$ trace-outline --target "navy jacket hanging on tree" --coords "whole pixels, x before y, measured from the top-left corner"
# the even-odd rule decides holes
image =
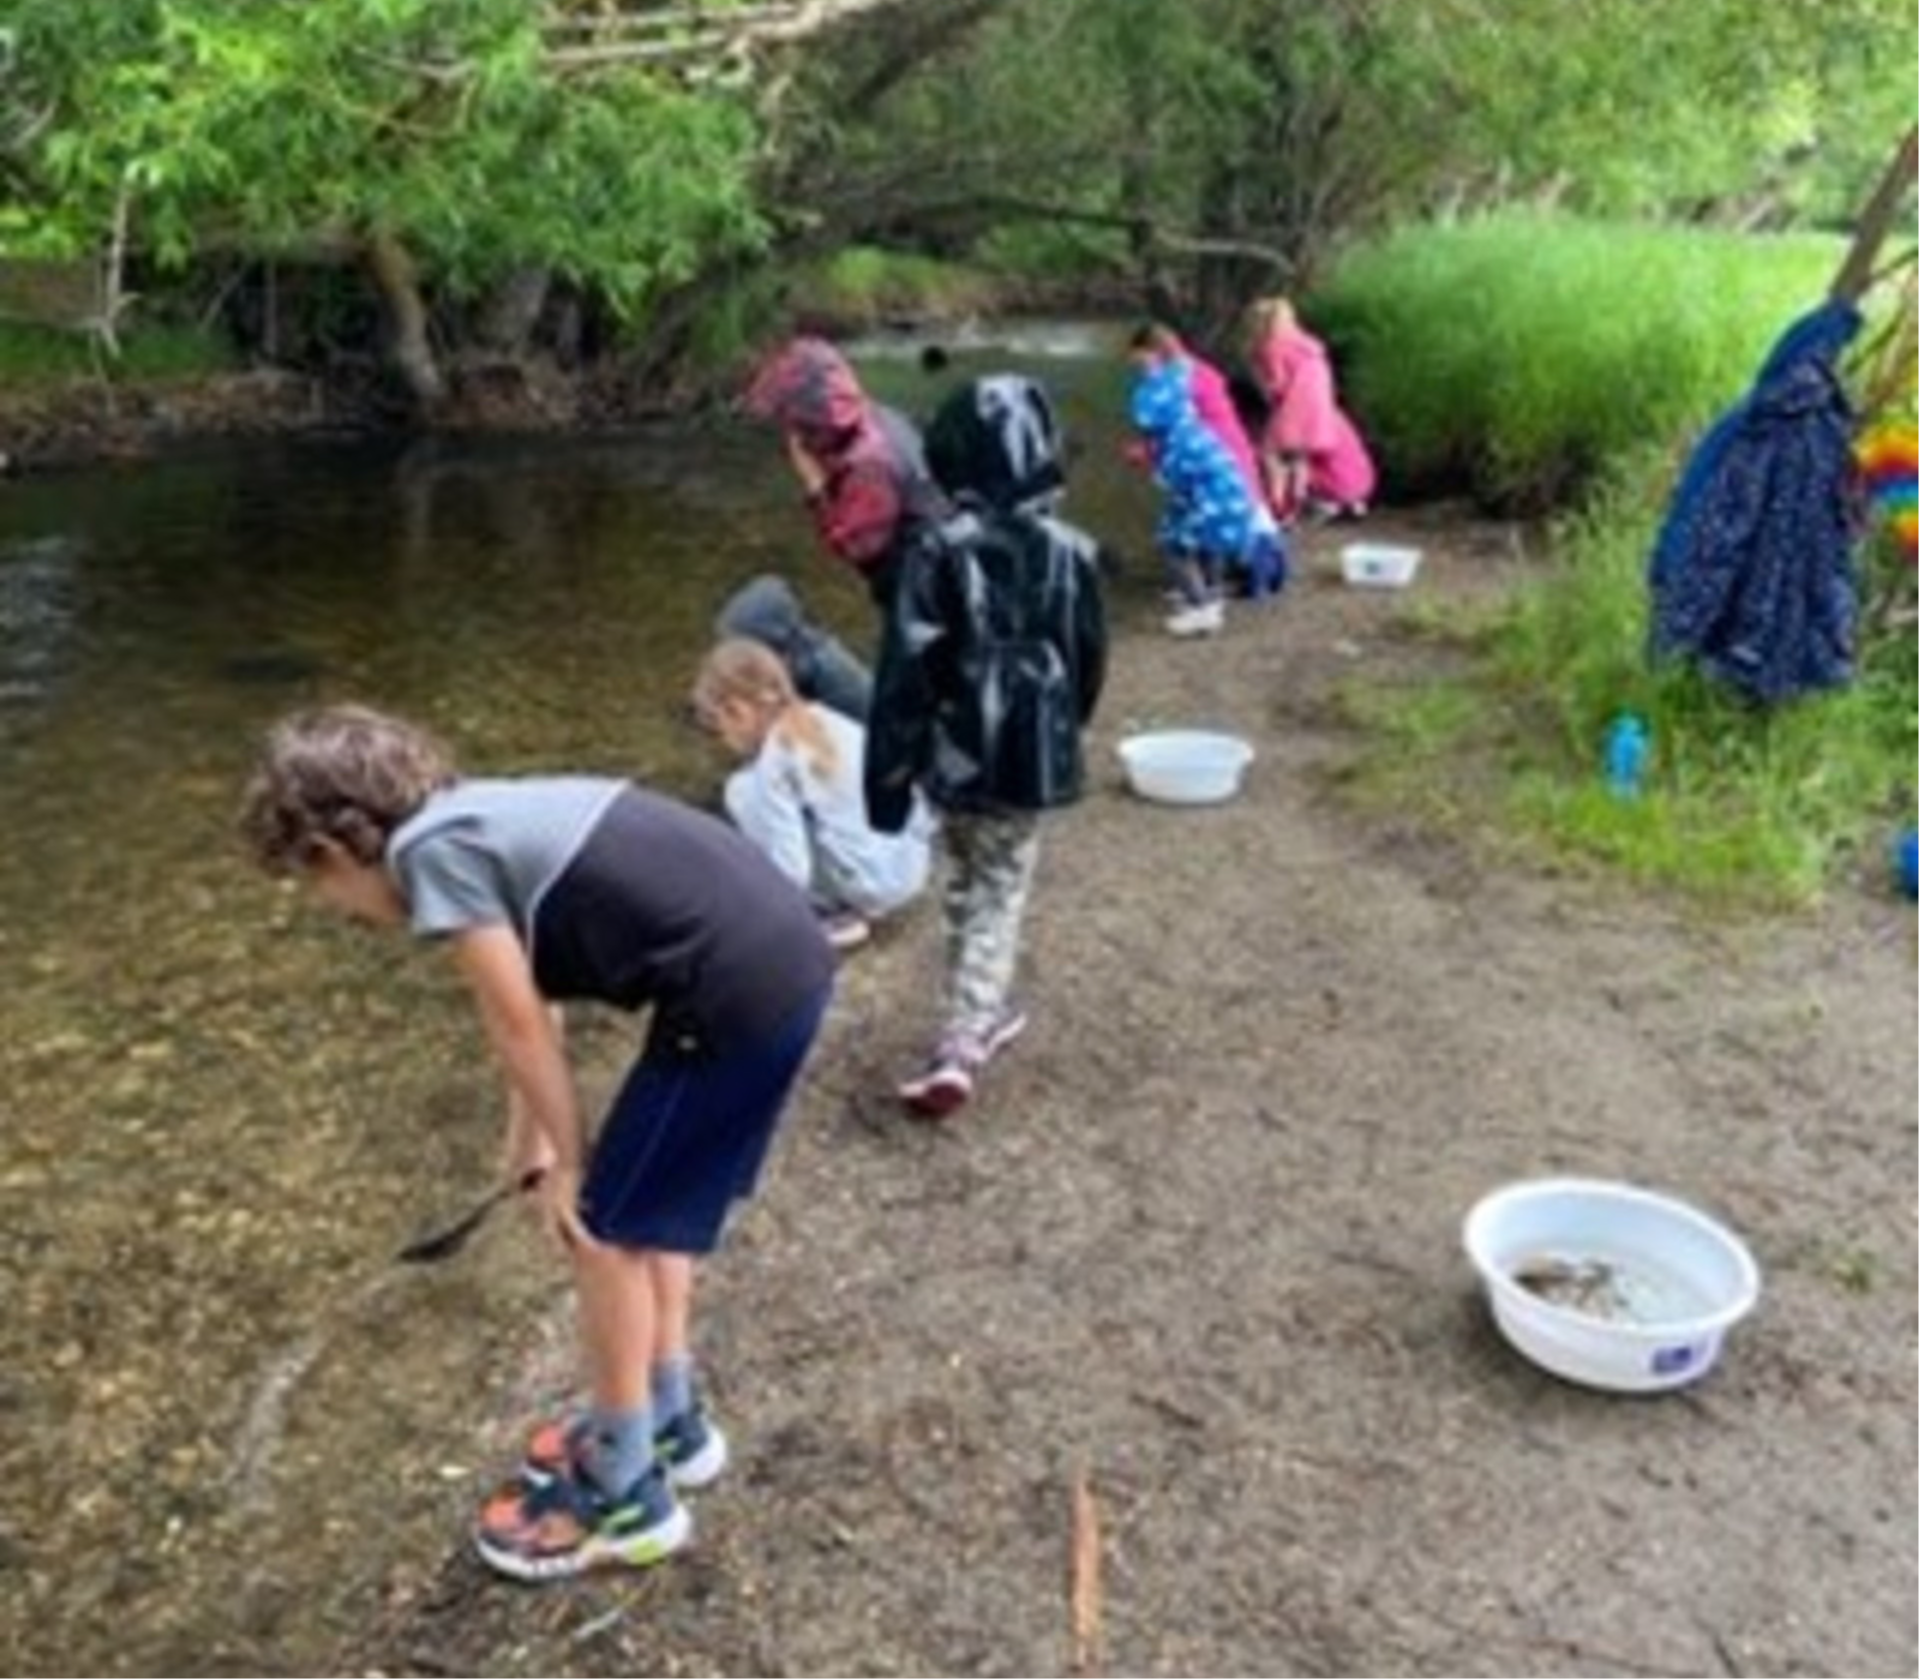
[[[1852,677],[1856,604],[1849,495],[1853,414],[1834,364],[1862,322],[1856,307],[1833,299],[1799,319],[1777,340],[1749,393],[1706,432],[1681,477],[1650,561],[1651,649],[1657,657],[1690,656],[1705,670],[1770,706],[1802,692],[1841,686]]]

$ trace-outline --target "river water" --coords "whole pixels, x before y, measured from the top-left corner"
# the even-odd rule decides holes
[[[723,767],[682,719],[684,692],[720,601],[755,571],[780,570],[858,648],[872,641],[864,593],[819,558],[775,439],[722,419],[606,438],[217,449],[157,462],[0,484],[0,1092],[0,1420],[0,1662],[11,1673],[313,1672],[407,1557],[429,1567],[493,1471],[471,1424],[509,1409],[530,1321],[563,1296],[564,1280],[509,1232],[431,1271],[394,1266],[394,1248],[486,1187],[501,1107],[469,1009],[447,965],[400,941],[334,922],[247,865],[232,836],[238,789],[262,729],[291,707],[352,697],[428,722],[478,771],[583,770],[634,775],[699,798]],[[1100,534],[1142,552],[1151,499],[1117,462],[1117,340],[1041,327],[996,345],[964,344],[945,380],[988,366],[1027,366],[1055,388],[1078,443],[1074,513]],[[905,342],[867,347],[874,388],[920,414],[939,393]]]

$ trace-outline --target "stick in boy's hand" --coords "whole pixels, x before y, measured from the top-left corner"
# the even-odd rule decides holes
[[[440,1262],[457,1254],[497,1207],[508,1199],[533,1189],[545,1174],[542,1168],[533,1168],[514,1181],[503,1184],[490,1191],[481,1201],[455,1221],[406,1245],[396,1256],[398,1262],[423,1264]]]

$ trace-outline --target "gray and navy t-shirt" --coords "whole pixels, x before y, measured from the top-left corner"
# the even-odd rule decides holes
[[[509,925],[524,944],[541,994],[555,1000],[592,999],[629,1009],[652,1005],[656,1011],[655,1041],[724,1055],[771,1039],[830,984],[833,957],[805,894],[725,822],[660,795],[608,777],[539,777],[462,781],[434,795],[390,837],[386,860],[406,900],[413,932],[439,938],[478,926]]]

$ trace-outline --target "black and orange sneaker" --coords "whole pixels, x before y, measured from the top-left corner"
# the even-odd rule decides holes
[[[524,1582],[542,1583],[573,1577],[602,1565],[644,1567],[663,1560],[691,1540],[691,1515],[675,1496],[662,1467],[656,1464],[618,1498],[606,1494],[583,1473],[570,1470],[537,1487],[515,1484],[498,1492],[483,1508],[475,1529],[475,1544],[483,1561],[500,1573]]]

